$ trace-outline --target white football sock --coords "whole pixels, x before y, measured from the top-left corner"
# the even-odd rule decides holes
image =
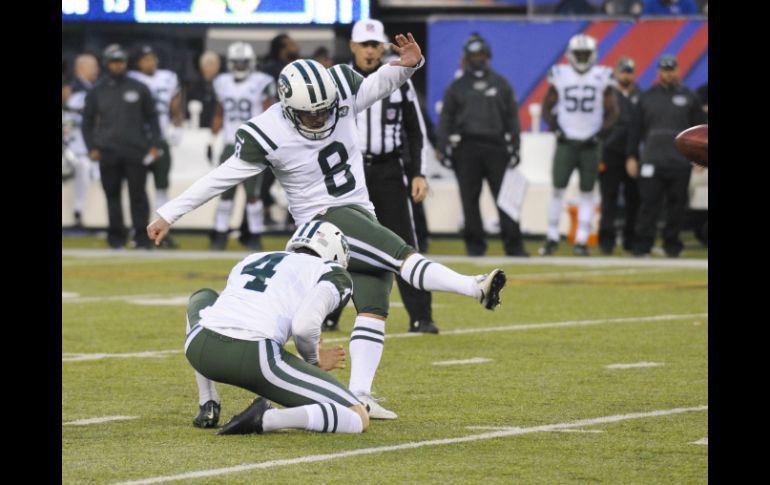
[[[198,387],[199,397],[199,406],[211,400],[219,403],[220,399],[215,388],[214,380],[212,381],[195,370],[196,382]]]
[[[593,192],[581,192],[580,195],[578,211],[578,227],[576,235],[575,244],[585,245],[588,239],[590,232],[590,226],[594,209],[593,196]]]
[[[565,189],[558,189],[554,188],[552,192],[548,207],[548,224],[547,237],[549,240],[560,241],[559,225],[562,208],[563,198]]]
[[[363,429],[363,424],[359,415],[345,406],[334,403],[320,403],[292,408],[272,409],[265,412],[262,419],[262,425],[264,433],[286,428],[303,429],[310,431],[341,433],[361,433]]]
[[[263,216],[263,201],[258,199],[256,202],[246,204],[246,210],[248,227],[251,234],[261,234],[265,231]]]
[[[355,320],[350,339],[349,348],[351,363],[351,370],[349,388],[354,394],[370,393],[374,377],[383,353],[385,321],[370,317],[358,315]]]
[[[421,290],[451,292],[476,298],[479,296],[475,278],[471,276],[462,275],[439,263],[430,260],[418,253],[412,253],[403,264],[400,273],[401,277],[410,285]]]
[[[230,227],[230,220],[233,207],[233,200],[220,200],[217,207],[215,217],[215,223],[214,228],[216,232],[228,232]]]

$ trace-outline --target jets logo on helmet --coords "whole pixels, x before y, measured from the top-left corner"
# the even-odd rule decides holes
[[[279,76],[279,98],[285,115],[303,137],[313,140],[319,140],[330,136],[337,124],[339,117],[337,88],[326,68],[316,61],[308,59],[301,59],[293,62],[284,67]]]
[[[243,42],[235,42],[228,47],[227,56],[227,60],[228,70],[232,73],[236,80],[240,80],[244,79],[252,73],[256,67],[256,57],[253,49],[250,44]]]
[[[320,256],[323,259],[340,264],[343,268],[347,268],[350,256],[349,245],[342,231],[335,225],[329,222],[313,220],[302,225],[298,228],[287,243],[286,250],[293,252],[302,247],[310,249]]]
[[[595,64],[597,53],[597,42],[593,37],[583,34],[576,34],[571,38],[569,42],[566,56],[574,69],[581,73],[588,71]]]

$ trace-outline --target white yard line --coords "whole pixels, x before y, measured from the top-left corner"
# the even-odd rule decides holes
[[[150,351],[130,353],[92,353],[88,354],[66,353],[62,353],[62,362],[69,362],[93,360],[97,360],[107,358],[163,358],[170,354],[182,353],[182,350],[165,350],[161,351]]]
[[[517,427],[495,426],[466,426],[465,429],[476,430],[519,430],[523,428]],[[556,429],[549,432],[579,433],[603,433],[605,430],[597,430],[575,429]]]
[[[689,443],[691,444],[700,445],[708,445],[708,438],[704,438],[699,440]]]
[[[496,265],[520,265],[524,266],[557,265],[588,267],[614,267],[618,266],[641,267],[663,267],[708,269],[708,259],[703,259],[633,258],[611,257],[543,257],[521,258],[497,256],[473,257],[462,256],[430,255],[430,259],[444,263],[466,263],[483,266]],[[203,259],[218,260],[239,260],[252,253],[246,252],[174,251],[117,251],[105,249],[62,249],[62,256],[70,256],[84,258],[107,258],[112,261],[118,258],[122,260],[150,259],[173,260],[199,260]]]
[[[62,425],[69,425],[80,426],[94,424],[99,424],[107,422],[116,421],[137,419],[139,416],[107,416],[103,417],[83,419],[74,421],[66,422]]]
[[[709,313],[695,313],[693,314],[676,314],[618,318],[587,320],[509,325],[508,326],[488,327],[449,330],[441,331],[441,335],[455,335],[507,331],[530,330],[598,325],[602,324],[631,323],[697,318],[707,318]],[[62,354],[62,361],[65,362],[101,359],[105,358],[152,357],[164,357],[156,354],[168,354],[181,353],[183,350],[166,350],[164,351],[156,351],[120,354],[99,353],[87,354],[76,354],[66,353]],[[413,332],[388,334],[385,339],[404,338],[437,338],[436,336]],[[349,336],[336,338],[324,339],[324,343],[348,342]]]
[[[491,362],[493,359],[478,357],[462,360],[457,360],[439,361],[431,363],[434,365],[441,366],[458,365],[473,364]]]
[[[320,455],[307,455],[294,458],[268,461],[214,469],[191,472],[176,475],[162,476],[116,483],[112,485],[141,485],[216,476],[258,469],[267,469],[282,466],[324,461],[342,458],[433,446],[471,442],[541,432],[553,431],[626,421],[626,420],[647,418],[672,415],[696,411],[706,411],[708,405],[683,408],[678,408],[600,417],[567,422],[520,428],[514,428],[486,433],[469,435],[453,438],[439,439],[404,443],[395,445],[365,448]]]
[[[625,369],[636,368],[655,367],[664,365],[663,363],[649,362],[637,362],[639,363],[617,364],[613,364],[604,366],[605,368],[610,369]]]

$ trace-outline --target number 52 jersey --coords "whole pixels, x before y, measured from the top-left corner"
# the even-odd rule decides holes
[[[606,66],[594,65],[589,70],[582,74],[576,71],[568,64],[557,64],[551,68],[548,79],[558,92],[558,102],[556,106],[558,123],[568,139],[577,140],[586,140],[599,132],[602,126],[604,113],[603,98],[605,89],[613,82],[611,78],[612,69]]]

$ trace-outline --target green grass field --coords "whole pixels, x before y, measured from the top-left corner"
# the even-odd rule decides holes
[[[337,435],[290,431],[262,435],[220,437],[190,425],[197,410],[197,392],[192,371],[183,354],[185,297],[202,286],[221,290],[238,254],[199,259],[150,258],[142,251],[120,251],[101,257],[62,256],[62,483],[158,483],[158,477],[178,477],[177,483],[297,484],[302,483],[606,483],[611,484],[708,483],[708,447],[691,443],[708,437],[708,386],[708,269],[655,266],[585,267],[583,259],[570,265],[503,264],[509,279],[500,309],[491,313],[467,297],[434,293],[434,316],[443,334],[406,337],[407,319],[396,288],[383,358],[374,383],[374,392],[388,399],[382,405],[400,414],[397,421],[374,421],[364,435]],[[246,391],[222,385],[218,388],[223,401],[221,424],[247,406],[252,398]],[[328,343],[346,343],[355,314],[351,305],[343,315],[340,331],[323,334]],[[449,265],[459,271],[477,275],[493,267],[483,259]],[[78,426],[67,424],[73,420],[127,415],[131,419]],[[486,358],[486,362],[462,365],[433,365],[440,361]],[[662,365],[612,370],[604,366],[644,362]],[[279,238],[266,240],[267,249],[280,249]],[[214,470],[210,475],[197,478],[179,475]],[[233,473],[230,466],[264,464]],[[335,371],[341,382],[348,382],[348,370]],[[354,450],[368,450],[360,455],[338,456]],[[70,240],[63,238],[63,247],[82,245]],[[668,264],[670,260],[654,258],[648,263]],[[657,415],[623,416],[658,411]]]

